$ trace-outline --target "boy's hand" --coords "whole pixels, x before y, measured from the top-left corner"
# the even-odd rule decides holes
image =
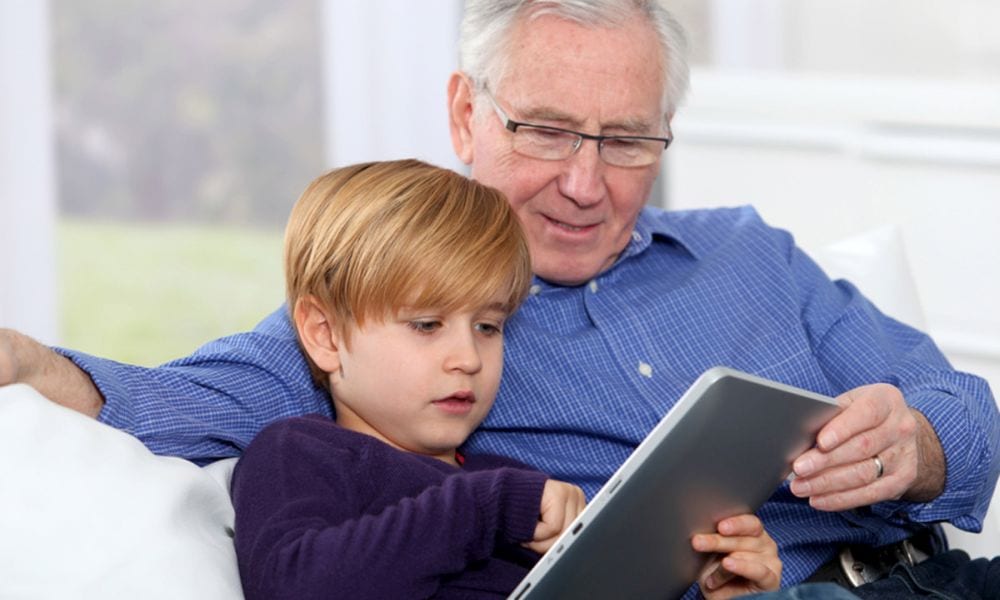
[[[582,490],[574,485],[556,480],[550,479],[545,483],[541,503],[539,521],[534,533],[533,541],[522,544],[526,547],[540,554],[548,550],[562,532],[584,508],[586,504],[586,499]]]
[[[716,553],[702,571],[698,580],[703,595],[709,600],[728,598],[745,594],[779,589],[782,566],[776,544],[764,529],[760,520],[751,513],[724,519],[717,524],[717,534],[698,534],[692,537],[692,546],[696,551]]]

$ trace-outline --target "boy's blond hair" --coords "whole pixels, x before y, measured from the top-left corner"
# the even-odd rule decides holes
[[[301,195],[291,212],[285,234],[285,264],[287,303],[293,317],[297,301],[312,295],[331,316],[336,331],[348,345],[350,325],[361,327],[369,319],[380,321],[404,307],[432,307],[444,311],[484,305],[499,295],[503,309],[512,314],[525,297],[532,276],[527,243],[514,212],[501,192],[448,170],[414,160],[363,163],[330,171],[314,180]],[[326,386],[326,376],[306,355],[315,379]]]

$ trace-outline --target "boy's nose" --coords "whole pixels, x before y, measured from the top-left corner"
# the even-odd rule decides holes
[[[445,363],[446,370],[459,370],[468,373],[474,373],[479,371],[482,367],[482,361],[477,343],[471,332],[456,334],[453,339]]]

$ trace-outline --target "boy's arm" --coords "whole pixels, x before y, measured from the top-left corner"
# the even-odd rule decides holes
[[[370,510],[367,502],[383,488],[383,479],[353,449],[309,448],[311,441],[296,445],[297,451],[282,443],[271,444],[278,437],[270,427],[253,443],[237,467],[233,482],[233,495],[236,512],[236,547],[247,598],[270,597],[279,592],[286,597],[311,597],[319,591],[335,591],[338,596],[355,598],[432,597],[445,579],[458,575],[475,563],[489,558],[499,544],[514,544],[532,539],[546,476],[538,472],[507,468],[457,473],[411,497],[392,502],[381,510]]]
[[[259,530],[244,526],[243,530],[253,537],[252,550],[240,563],[245,586],[266,598],[279,591],[291,597],[309,597],[319,590],[336,590],[339,596],[354,598],[432,597],[446,578],[456,576],[478,561],[488,559],[497,545],[530,539],[544,475],[534,472],[517,472],[500,470],[454,475],[442,485],[430,488],[414,498],[406,498],[376,515],[360,515],[335,524],[318,515],[323,511],[315,504],[337,502],[334,498],[318,498],[290,506],[267,519]]]

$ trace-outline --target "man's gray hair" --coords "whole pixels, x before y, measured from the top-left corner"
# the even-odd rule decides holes
[[[588,26],[611,27],[619,26],[636,15],[646,18],[660,41],[664,70],[664,88],[662,105],[666,116],[673,114],[687,91],[689,76],[687,40],[682,27],[659,0],[466,0],[460,32],[459,53],[459,68],[470,77],[477,86],[497,86],[506,74],[509,55],[508,45],[512,31],[521,19],[533,19],[543,15],[552,15]]]

